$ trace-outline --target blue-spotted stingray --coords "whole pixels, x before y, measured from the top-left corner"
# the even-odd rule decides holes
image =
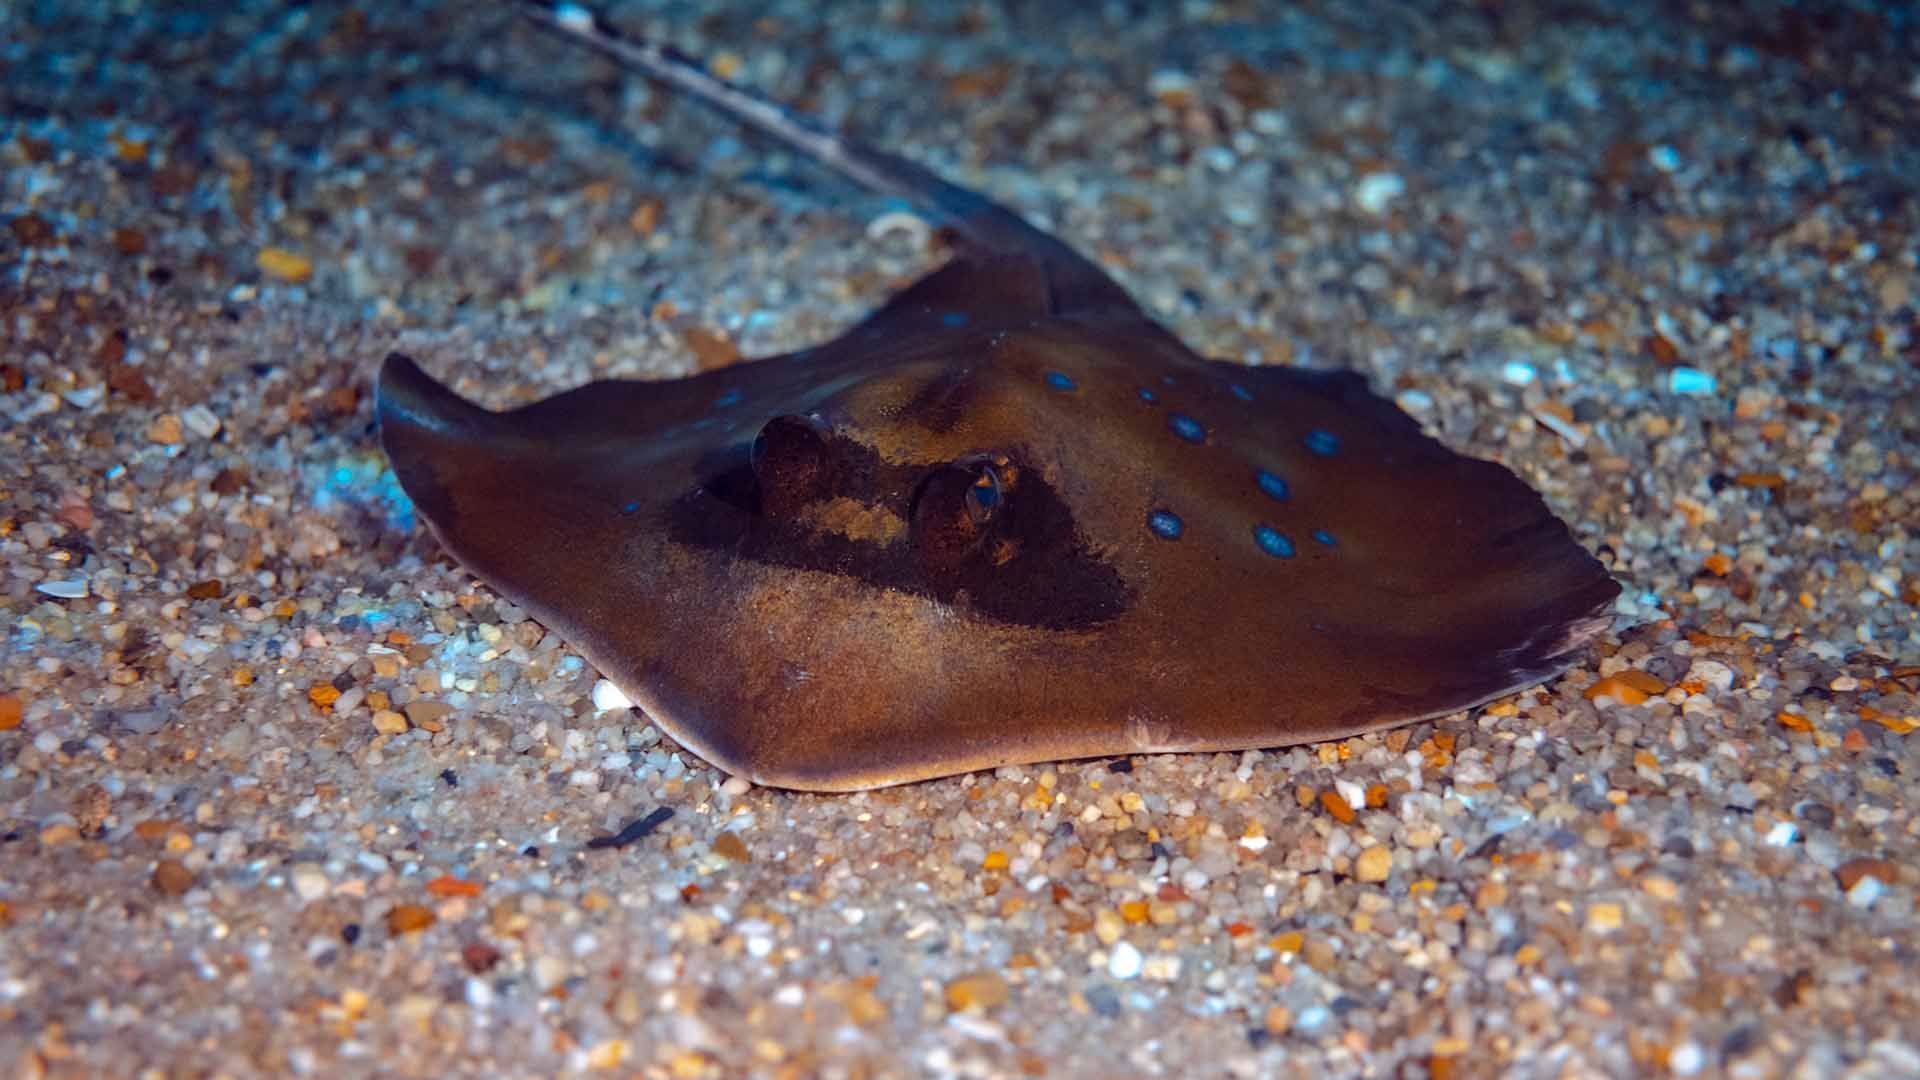
[[[1234,365],[1201,358],[1150,318],[1092,262],[1003,206],[900,158],[831,133],[573,5],[525,4],[534,19],[950,225],[961,251],[841,337],[813,348],[668,381],[601,381],[504,413],[465,402],[403,356],[388,357],[377,384],[380,435],[398,478],[445,549],[486,583],[565,637],[676,740],[713,764],[762,784],[808,790],[857,790],[1018,763],[1147,752],[1244,750],[1337,738],[1463,710],[1557,675],[1605,629],[1618,586],[1529,487],[1504,467],[1449,451],[1351,372]]]

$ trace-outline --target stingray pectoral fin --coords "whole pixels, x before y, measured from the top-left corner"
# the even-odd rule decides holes
[[[500,415],[475,406],[427,374],[410,357],[394,352],[385,359],[376,382],[375,407],[381,442],[400,485],[431,524],[444,529],[454,516],[453,483],[447,464],[458,457],[462,447],[483,446],[503,432],[504,423]]]
[[[390,431],[415,431],[462,439],[485,438],[500,426],[500,415],[472,404],[430,376],[410,357],[396,352],[388,355],[383,363],[376,385],[376,412],[384,438]]]

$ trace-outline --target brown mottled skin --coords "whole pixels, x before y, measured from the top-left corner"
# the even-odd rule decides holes
[[[678,740],[716,765],[769,786],[852,791],[1014,763],[1151,751],[1248,749],[1335,738],[1464,709],[1557,674],[1604,628],[1617,585],[1511,471],[1448,451],[1351,373],[1218,364],[1197,356],[1149,319],[1098,269],[1008,211],[901,160],[825,135],[656,49],[531,4],[534,17],[953,223],[971,248],[841,338],[812,349],[668,382],[601,381],[506,414],[472,407],[401,356],[388,357],[378,387],[382,439],[400,481],[445,547],[474,573],[564,636]],[[1290,537],[1292,557],[1268,555],[1252,539],[1258,524]],[[1164,540],[1147,527],[1155,509],[1179,514],[1181,536]],[[1286,479],[1284,501],[1259,490],[1256,467]],[[1176,412],[1204,426],[1200,442],[1174,434]],[[1338,440],[1330,456],[1307,446],[1316,430]]]

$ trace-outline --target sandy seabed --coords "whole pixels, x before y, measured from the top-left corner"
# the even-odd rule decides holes
[[[0,1064],[18,1075],[1215,1076],[1917,1076],[1920,604],[1914,452],[1920,427],[1920,24],[1901,6],[1251,4],[626,4],[614,19],[670,37],[733,75],[993,194],[1092,254],[1195,349],[1224,359],[1355,367],[1453,448],[1505,462],[1537,487],[1627,587],[1615,632],[1563,679],[1471,713],[1333,745],[1015,768],[845,797],[758,790],[682,752],[634,711],[595,709],[593,668],[438,552],[387,475],[371,429],[370,377],[396,348],[490,405],[525,402],[601,375],[662,377],[822,341],[943,256],[925,228],[488,6],[456,4],[9,5],[0,20]],[[673,816],[624,848],[586,844],[664,807]]]

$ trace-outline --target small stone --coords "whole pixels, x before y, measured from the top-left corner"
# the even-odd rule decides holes
[[[292,284],[303,284],[311,278],[313,267],[312,260],[302,255],[276,247],[265,247],[256,256],[256,265],[267,275]]]
[[[1857,857],[1840,864],[1834,871],[1842,890],[1850,893],[1863,878],[1877,878],[1883,885],[1896,883],[1898,870],[1890,860],[1867,857]]]
[[[452,706],[442,702],[421,699],[407,703],[403,708],[407,720],[413,725],[432,732],[441,730],[441,721],[453,711]]]
[[[385,917],[389,934],[396,937],[406,933],[422,930],[431,926],[438,920],[432,909],[417,904],[399,904],[392,908]]]
[[[1699,659],[1693,661],[1682,681],[1699,685],[1716,692],[1725,692],[1731,688],[1734,680],[1734,673],[1731,667],[1721,662],[1708,659]]]
[[[483,975],[495,968],[502,955],[497,948],[482,942],[470,942],[461,949],[462,962],[473,975]]]
[[[1095,937],[1103,944],[1110,945],[1118,941],[1124,930],[1124,925],[1120,915],[1111,909],[1102,908],[1095,913],[1094,924]]]
[[[405,732],[410,728],[407,718],[400,713],[390,709],[382,709],[373,714],[372,723],[378,733],[385,735],[397,735]]]
[[[592,700],[596,709],[603,712],[631,709],[633,704],[629,697],[609,680],[601,679],[595,683],[592,692]]]
[[[188,408],[181,416],[181,420],[186,428],[202,439],[210,439],[219,433],[222,424],[219,418],[209,409],[203,405],[197,404]]]
[[[745,863],[751,860],[749,852],[745,844],[737,833],[732,831],[724,831],[712,842],[712,849],[715,854],[737,863]]]
[[[1392,867],[1392,853],[1383,845],[1377,845],[1364,849],[1354,860],[1354,872],[1359,881],[1371,883],[1385,882],[1388,878]]]
[[[1335,781],[1335,789],[1348,807],[1356,810],[1366,805],[1367,801],[1365,791],[1359,784],[1349,780],[1341,779]]]
[[[36,584],[35,589],[40,593],[62,599],[83,599],[89,595],[89,588],[87,579],[83,577],[50,580]]]
[[[1644,891],[1657,899],[1668,901],[1675,899],[1678,895],[1678,885],[1671,879],[1658,874],[1650,874],[1641,879],[1641,886]]]
[[[0,694],[0,731],[9,731],[21,727],[24,708],[20,697],[13,694]]]
[[[321,868],[313,863],[296,863],[289,869],[289,881],[297,896],[309,903],[323,898],[329,890],[329,881]]]
[[[152,887],[164,896],[177,897],[182,895],[192,888],[195,882],[195,875],[180,861],[172,859],[163,859],[158,862],[150,880]]]
[[[1713,375],[1688,366],[1676,366],[1668,372],[1668,388],[1672,393],[1689,396],[1712,396],[1717,388],[1717,381]]]
[[[1140,975],[1143,965],[1143,957],[1137,948],[1125,941],[1120,941],[1113,946],[1109,954],[1107,967],[1109,975],[1118,980],[1130,980]]]
[[[1375,215],[1385,214],[1392,202],[1402,196],[1406,190],[1406,181],[1396,173],[1377,171],[1368,173],[1361,178],[1356,185],[1353,193],[1355,202],[1363,211]]]
[[[612,1038],[597,1044],[588,1050],[586,1058],[588,1067],[593,1070],[606,1071],[618,1069],[628,1054],[628,1044],[625,1039]]]
[[[985,1011],[1003,1004],[1010,998],[1010,988],[1005,979],[999,975],[991,972],[977,972],[964,975],[949,982],[945,988],[945,999],[949,1009],[956,1012],[967,1010]]]
[[[720,791],[724,794],[735,798],[745,795],[751,790],[752,784],[745,776],[735,775],[729,777],[720,787]]]
[[[39,840],[42,846],[51,847],[63,845],[79,839],[79,831],[73,824],[62,822],[43,828],[39,835]]]
[[[146,428],[145,435],[149,441],[162,445],[179,445],[183,439],[183,426],[179,417],[172,414],[163,414],[157,418]]]
[[[1624,705],[1641,705],[1651,697],[1662,694],[1667,690],[1667,684],[1644,672],[1630,669],[1598,680],[1583,692],[1588,701],[1604,696]]]
[[[1623,925],[1623,912],[1621,906],[1615,903],[1597,903],[1589,906],[1587,913],[1587,926],[1589,930],[1600,933],[1609,933],[1617,930]]]
[[[29,248],[51,246],[56,236],[54,226],[40,215],[32,213],[23,213],[13,218],[9,223],[9,227],[15,239],[22,247]]]
[[[1161,103],[1173,108],[1186,108],[1193,104],[1197,93],[1197,87],[1194,78],[1186,72],[1176,69],[1160,69],[1149,74],[1148,92]]]
[[[479,897],[483,891],[483,883],[462,878],[449,874],[444,874],[426,883],[426,890],[430,895],[442,899]]]

